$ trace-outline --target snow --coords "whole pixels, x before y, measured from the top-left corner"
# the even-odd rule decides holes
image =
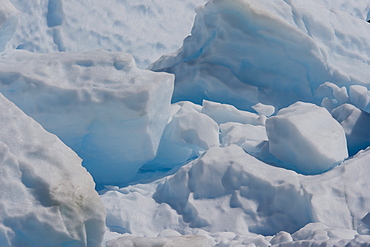
[[[71,52],[84,52],[97,49],[126,52],[132,54],[140,68],[144,68],[164,54],[171,52],[180,48],[183,40],[190,32],[195,15],[195,8],[206,3],[206,0],[175,0],[170,2],[166,0],[139,0],[131,1],[109,0],[102,1],[96,0],[83,1],[63,0],[34,0],[30,1],[18,0],[10,0],[21,13],[19,27],[15,35],[7,45],[7,50],[22,49],[39,53],[45,53],[62,51]]]
[[[370,4],[368,0],[310,0],[306,1],[286,0],[173,0],[102,1],[38,0],[32,1],[4,0],[0,8],[0,166],[1,177],[0,186],[0,246],[215,246],[219,247],[318,246],[368,246],[370,242],[370,199],[367,189],[369,185],[370,140],[369,127],[370,99],[368,75],[369,67]],[[189,35],[195,14],[193,29]]]
[[[91,176],[81,165],[81,160],[70,148],[65,145],[55,136],[44,130],[41,125],[25,114],[12,103],[0,94],[0,120],[2,128],[0,130],[0,172],[1,176],[0,185],[2,189],[0,196],[0,246],[65,246],[70,243],[79,246],[100,246],[105,230],[105,209],[97,193],[94,189],[94,183]]]
[[[266,130],[269,142],[269,152],[281,161],[287,164],[287,167],[293,167],[293,169],[303,174],[318,174],[326,171],[339,164],[348,157],[347,144],[344,131],[340,124],[332,118],[331,114],[324,108],[308,103],[297,102],[292,105],[279,111],[277,115],[266,120]]]
[[[155,157],[161,136],[169,118],[170,110],[170,100],[173,87],[173,75],[158,73],[137,69],[131,56],[124,53],[98,50],[85,53],[61,53],[35,54],[24,51],[15,51],[4,54],[0,59],[0,90],[5,96],[16,104],[26,113],[42,124],[46,130],[57,135],[83,159],[83,164],[93,176],[97,186],[122,184],[129,181],[136,173],[141,166]]]

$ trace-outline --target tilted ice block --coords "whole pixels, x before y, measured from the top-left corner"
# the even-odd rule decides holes
[[[18,26],[19,17],[19,13],[18,11],[12,3],[8,0],[4,0],[1,2],[0,9],[0,52],[4,51],[6,44],[13,35],[16,30]]]
[[[270,153],[280,160],[287,164],[288,167],[304,174],[318,174],[326,171],[339,164],[348,157],[347,145],[344,131],[342,127],[330,114],[326,109],[309,103],[298,102],[286,108],[280,110],[276,116],[267,119],[266,124],[266,129],[269,142],[269,149]]]
[[[352,85],[351,87],[350,85],[349,94],[351,103],[353,104],[360,109],[365,111],[370,112],[370,108],[369,104],[370,100],[370,93],[368,89],[364,86],[358,85]]]
[[[124,53],[98,50],[85,53],[65,53],[35,54],[23,51],[16,51],[6,54],[0,58],[0,92],[17,105],[26,113],[42,124],[45,129],[57,135],[83,159],[83,164],[93,176],[98,185],[121,184],[129,181],[143,164],[155,157],[157,149],[163,130],[167,123],[170,112],[170,100],[173,88],[173,75],[137,69],[131,56]]]
[[[42,247],[57,246],[100,246],[105,232],[105,209],[97,193],[94,189],[95,185],[89,173],[81,165],[81,159],[68,147],[54,135],[47,132],[40,125],[0,94],[0,185],[1,189],[0,198],[0,246],[38,246]]]
[[[337,108],[332,111],[332,115],[342,126],[345,132],[348,146],[349,154],[351,156],[357,153],[357,152],[370,146],[370,113],[365,112],[359,109],[352,105],[348,104],[344,104]]]
[[[366,0],[362,0],[355,3],[342,0],[338,1],[322,1],[318,0],[300,1],[268,0],[211,0],[203,7],[197,9],[197,14],[191,35],[185,39],[182,48],[175,53],[163,57],[150,66],[151,70],[172,72],[176,75],[173,101],[190,100],[199,104],[204,99],[231,104],[241,109],[248,110],[257,103],[272,105],[279,109],[298,101],[321,103],[315,101],[314,92],[319,85],[328,81],[334,82],[340,87],[344,86],[348,87],[353,84],[368,85],[368,72],[370,68],[370,45],[369,41],[370,25],[365,21],[370,8]]]

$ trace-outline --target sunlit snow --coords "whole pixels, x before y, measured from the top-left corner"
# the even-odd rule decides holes
[[[171,247],[259,247],[370,246],[370,126],[370,23],[370,2],[366,0],[193,0],[81,1],[59,0],[3,0],[0,5],[0,185],[0,247],[50,246]]]

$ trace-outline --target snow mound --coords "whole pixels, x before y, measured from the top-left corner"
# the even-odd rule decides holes
[[[0,52],[4,51],[7,43],[11,38],[17,29],[18,25],[19,17],[19,13],[17,9],[15,7],[9,0],[3,0],[0,7]]]
[[[84,52],[96,49],[103,49],[113,51],[123,51],[133,55],[139,67],[144,68],[164,54],[176,50],[180,47],[183,40],[190,32],[195,15],[195,7],[205,4],[206,0],[190,0],[186,1],[176,0],[169,2],[165,0],[155,0],[151,1],[143,0],[128,1],[110,0],[103,1],[97,0],[82,1],[64,0],[35,0],[31,1],[17,0],[10,0],[21,12],[19,29],[9,43],[7,49],[24,49],[32,52],[43,53],[62,51],[73,52]]]
[[[269,149],[270,153],[280,160],[287,164],[287,166],[303,174],[318,174],[326,171],[339,164],[348,157],[347,145],[344,131],[340,124],[334,119],[326,109],[309,103],[298,102],[288,107],[280,110],[277,115],[267,119],[266,124],[266,129],[269,142]]]
[[[175,87],[173,101],[190,100],[199,104],[205,99],[233,105],[241,109],[249,109],[257,103],[271,105],[279,109],[298,101],[321,103],[326,96],[315,98],[315,91],[322,84],[329,81],[335,83],[340,88],[344,86],[348,89],[352,85],[361,85],[369,88],[368,74],[370,61],[370,46],[369,41],[370,25],[366,22],[370,8],[367,0],[355,1],[321,1],[317,0],[305,1],[263,0],[259,1],[251,0],[211,0],[203,7],[197,9],[197,14],[191,35],[185,39],[182,48],[176,53],[164,56],[149,67],[153,70],[170,72],[176,75]]]
[[[83,164],[93,176],[98,186],[107,184],[113,185],[124,184],[131,179],[142,165],[155,157],[161,136],[169,118],[170,110],[170,100],[173,88],[173,75],[137,69],[131,56],[124,53],[99,50],[85,53],[64,53],[34,54],[24,51],[16,51],[8,53],[0,57],[0,91],[26,113],[42,124],[45,129],[56,135],[76,152],[83,160]]]
[[[81,160],[71,149],[66,146],[54,135],[47,132],[38,124],[0,94],[0,120],[2,128],[0,130],[0,173],[1,177],[0,184],[2,191],[0,195],[0,246],[100,246],[105,232],[105,209],[97,193],[94,189],[94,183],[90,175],[81,165]]]

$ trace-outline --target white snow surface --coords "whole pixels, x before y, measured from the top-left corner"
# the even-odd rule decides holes
[[[195,15],[195,8],[206,3],[206,0],[175,0],[171,1],[163,0],[137,0],[133,1],[121,0],[94,0],[84,1],[62,0],[10,0],[21,13],[19,28],[7,46],[7,50],[18,49],[24,49],[32,52],[45,53],[61,51],[74,52],[83,52],[96,49],[103,49],[113,51],[122,51],[132,54],[140,68],[144,68],[164,54],[179,49],[183,40],[190,32]]]
[[[0,94],[0,120],[2,128],[0,128],[0,184],[1,188],[0,199],[0,246],[43,246],[47,247],[54,246],[100,246],[105,232],[105,209],[97,193],[94,189],[95,185],[89,173],[81,165],[81,159],[55,135],[49,133],[40,125]]]
[[[173,88],[173,75],[137,69],[133,59],[130,55],[120,52],[110,52],[101,50],[82,53],[60,53],[38,54],[22,51],[14,51],[7,53],[0,57],[0,91],[24,111],[43,125],[45,129],[57,135],[83,159],[83,164],[93,176],[98,186],[122,184],[129,181],[143,164],[155,157],[161,136],[169,118],[170,110],[170,101]]]

